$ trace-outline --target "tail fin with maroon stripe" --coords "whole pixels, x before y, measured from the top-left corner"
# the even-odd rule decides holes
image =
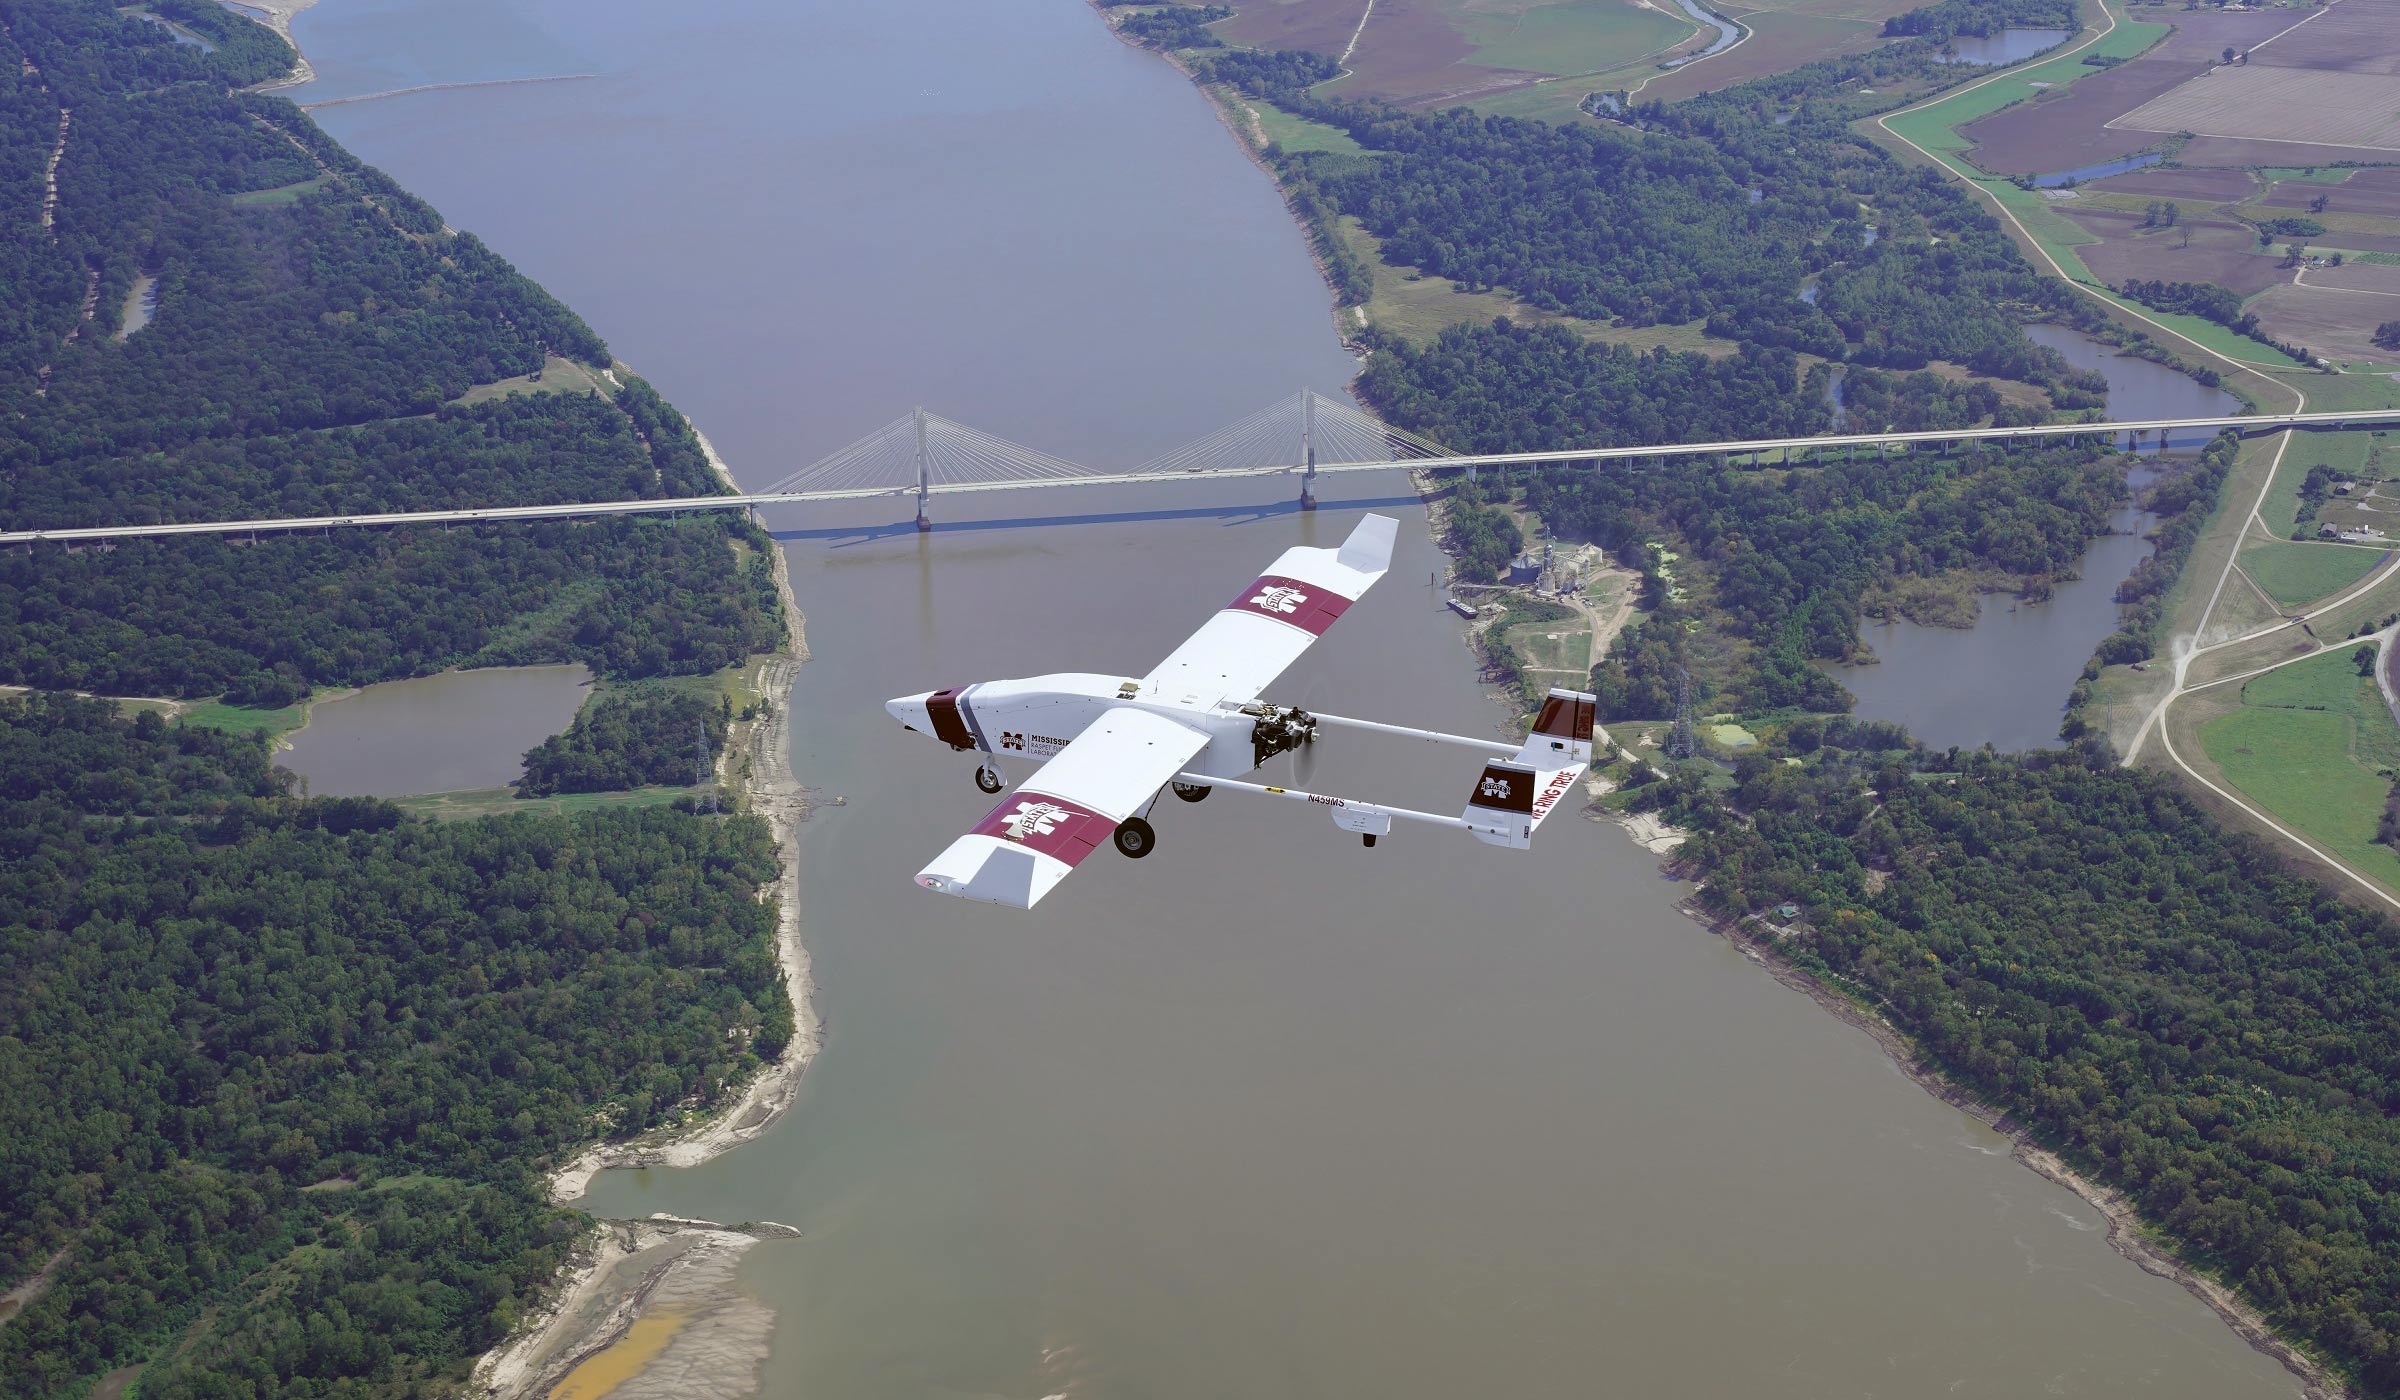
[[[1517,849],[1528,848],[1534,831],[1569,793],[1592,759],[1596,696],[1555,688],[1548,695],[1533,728],[1515,757],[1488,761],[1471,792],[1463,816],[1472,834],[1486,843]]]

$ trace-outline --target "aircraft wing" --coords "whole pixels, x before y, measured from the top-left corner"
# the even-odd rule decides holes
[[[1295,547],[1287,550],[1259,577],[1160,664],[1147,679],[1163,690],[1214,695],[1245,701],[1254,699],[1342,615],[1388,569],[1398,526],[1391,517],[1367,515],[1339,548]]]
[[[1153,712],[1118,707],[1103,714],[1054,757],[1033,780],[1007,796],[966,835],[959,838],[914,878],[923,888],[983,902],[1030,909],[1092,851],[1109,843],[1119,823],[1140,811],[1208,742],[1208,734]]]

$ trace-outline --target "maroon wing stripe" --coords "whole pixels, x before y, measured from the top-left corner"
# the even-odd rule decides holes
[[[1005,798],[970,833],[985,835],[1056,858],[1071,867],[1111,837],[1118,823],[1087,807],[1065,798],[1025,788]]]
[[[1351,600],[1328,587],[1275,575],[1261,576],[1230,604],[1226,610],[1256,613],[1298,628],[1319,637],[1350,607]]]

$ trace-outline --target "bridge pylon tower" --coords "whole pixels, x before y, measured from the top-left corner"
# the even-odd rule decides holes
[[[920,404],[913,411],[915,438],[916,506],[915,527],[920,532],[930,532],[932,524],[927,513],[931,481],[927,412]]]
[[[1316,478],[1315,425],[1315,394],[1304,388],[1301,394],[1302,413],[1301,458],[1304,467],[1299,504],[1302,511],[1315,511],[1318,505],[1313,486]]]

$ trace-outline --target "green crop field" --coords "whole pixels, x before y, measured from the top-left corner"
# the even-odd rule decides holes
[[[2360,676],[2345,645],[2319,657],[2261,675],[2243,688],[2242,708],[2211,721],[2200,730],[2203,748],[2230,781],[2280,820],[2386,884],[2400,889],[2400,855],[2373,840],[2392,785],[2390,773],[2400,769],[2400,730],[2371,678]]]
[[[2369,432],[2338,433],[2304,432],[2296,435],[2277,472],[2275,484],[2258,512],[2268,528],[2281,536],[2294,528],[2298,513],[2300,487],[2311,469],[2324,465],[2340,475],[2357,478],[2365,469],[2374,439]]]
[[[2264,542],[2245,547],[2240,558],[2241,568],[2277,603],[2287,608],[2298,607],[2332,595],[2361,578],[2386,557],[2382,551],[2332,543]]]
[[[230,203],[242,206],[253,206],[287,204],[295,202],[303,196],[331,183],[331,177],[321,175],[307,180],[273,188],[236,194],[230,197]]]
[[[1268,141],[1287,153],[1326,152],[1350,155],[1366,154],[1366,150],[1347,133],[1339,128],[1303,118],[1265,101],[1251,101],[1228,94],[1227,100],[1240,103],[1256,113],[1260,127]]]
[[[279,735],[297,728],[304,722],[306,706],[301,704],[269,709],[236,706],[213,701],[195,706],[180,717],[179,723],[241,732],[264,731],[272,735]]]
[[[1622,0],[1573,0],[1569,3],[1540,5],[1516,14],[1471,11],[1459,16],[1460,27],[1475,50],[1468,61],[1481,66],[1562,76],[1595,73],[1632,62],[1675,45],[1692,34],[1697,26],[1682,16],[1662,9],[1639,8]]]

